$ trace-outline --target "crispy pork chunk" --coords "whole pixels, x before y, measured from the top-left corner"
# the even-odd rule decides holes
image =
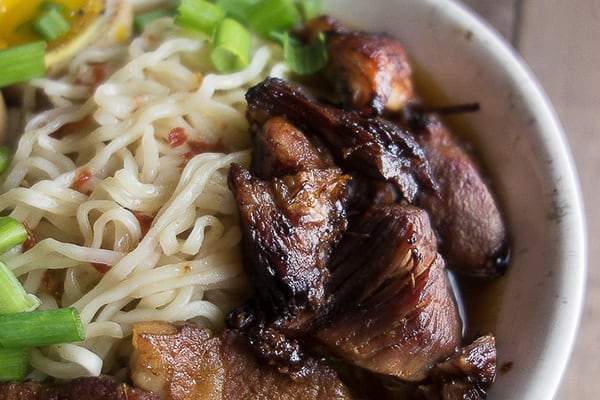
[[[303,131],[317,135],[324,141],[340,166],[351,171],[357,171],[372,178],[393,183],[409,202],[413,200],[420,188],[434,192],[437,187],[431,176],[429,164],[420,146],[409,133],[383,118],[366,118],[320,102],[299,85],[276,78],[269,78],[249,89],[246,95],[248,104],[247,117],[251,125],[260,126],[273,116],[283,116]]]
[[[478,338],[447,359],[437,364],[432,370],[429,377],[430,383],[420,387],[427,400],[482,400],[486,398],[486,392],[494,381],[496,374],[496,349],[494,336],[486,335]]]
[[[325,147],[306,136],[301,130],[283,117],[276,116],[267,120],[263,125],[255,127],[252,161],[250,169],[253,174],[262,179],[279,178],[302,171],[317,169],[324,169],[335,166],[333,159]]]
[[[349,393],[333,369],[313,359],[305,359],[307,374],[297,381],[285,374],[281,374],[255,358],[246,340],[241,337],[237,331],[226,330],[218,335],[212,335],[207,331],[191,325],[176,326],[162,322],[135,324],[133,335],[134,353],[131,364],[132,378],[137,386],[156,393],[163,400],[228,399],[232,400],[273,399],[307,399],[349,399]]]
[[[229,326],[245,331],[257,354],[271,362],[281,371],[296,373],[305,354],[315,352],[340,358],[349,364],[408,381],[421,381],[436,362],[451,355],[461,341],[461,323],[445,274],[443,261],[437,252],[436,239],[425,212],[415,207],[397,204],[372,208],[356,217],[350,231],[333,228],[343,220],[345,201],[339,201],[342,190],[336,187],[343,175],[304,133],[315,133],[325,142],[345,173],[361,177],[353,188],[358,191],[365,185],[367,194],[380,193],[383,198],[395,198],[392,192],[371,183],[373,174],[382,186],[389,179],[411,199],[417,192],[417,175],[432,188],[436,184],[429,180],[427,165],[416,143],[393,123],[379,118],[365,118],[319,102],[299,86],[271,77],[248,91],[248,119],[256,136],[255,151],[259,159],[252,167],[268,180],[259,179],[235,164],[230,171],[230,185],[237,200],[245,235],[245,254],[255,283],[258,301],[236,310],[228,319]],[[379,173],[352,170],[366,163]],[[319,219],[299,217],[316,213],[328,217]],[[295,173],[279,179],[277,171],[286,171]],[[304,198],[296,203],[298,195],[290,197],[288,193],[301,193]],[[269,160],[273,168],[266,167],[263,160]],[[386,200],[372,200],[373,205]],[[358,154],[353,163],[347,161]],[[317,241],[325,250],[318,250]],[[298,146],[289,145],[297,139]]]
[[[413,85],[411,79],[411,68],[408,62],[404,47],[395,39],[383,34],[378,34],[348,30],[330,16],[319,16],[308,22],[306,29],[309,37],[313,40],[320,33],[324,34],[329,56],[328,63],[321,73],[344,104],[345,108],[355,110],[364,115],[378,115],[386,111],[399,111],[413,96]]]
[[[443,260],[436,250],[435,238],[425,212],[413,206],[393,205],[375,208],[364,214],[361,218],[345,235],[331,260],[331,278],[327,289],[334,296],[332,310],[315,334],[320,345],[347,362],[381,374],[393,376],[405,381],[419,381],[426,378],[430,368],[437,362],[451,355],[461,343],[461,322],[445,273]]]
[[[280,312],[291,312],[295,309],[319,309],[325,300],[324,284],[329,274],[326,264],[333,245],[346,225],[344,204],[346,196],[346,179],[337,168],[309,170],[267,181],[255,177],[240,165],[231,165],[229,181],[238,205],[244,234],[245,255],[248,261],[247,270],[257,289],[257,293],[265,305],[271,305]]]
[[[109,377],[102,376],[100,377],[89,377],[79,378],[64,384],[51,384],[29,381],[31,382],[12,382],[0,383],[0,400],[117,400],[159,400],[159,397],[149,392],[135,388],[115,380]]]
[[[433,224],[439,236],[440,251],[444,256],[450,268],[470,276],[488,278],[495,277],[503,273],[508,261],[508,243],[506,226],[496,201],[489,187],[483,178],[470,154],[462,148],[445,125],[438,120],[430,117],[423,121],[417,128],[415,135],[425,152],[432,168],[434,177],[438,185],[439,192],[435,194],[424,192],[419,193],[417,204],[428,211]]]

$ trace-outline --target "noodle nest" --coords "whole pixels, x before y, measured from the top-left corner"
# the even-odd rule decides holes
[[[25,223],[37,243],[17,248],[1,256],[23,283],[26,290],[41,298],[41,309],[76,306],[87,333],[82,343],[56,345],[34,350],[32,356],[33,378],[49,376],[66,379],[105,373],[123,377],[131,348],[129,337],[133,323],[144,321],[192,321],[212,329],[222,328],[225,314],[251,291],[242,270],[240,245],[241,237],[235,201],[227,186],[227,170],[232,162],[249,165],[251,143],[246,120],[244,95],[248,87],[270,75],[281,76],[287,73],[278,48],[256,39],[249,67],[229,75],[216,74],[208,62],[208,38],[193,37],[174,26],[171,17],[155,21],[128,45],[105,48],[90,48],[76,57],[62,77],[33,80],[24,90],[22,117],[26,122],[23,130],[15,132],[16,152],[8,170],[1,178],[0,210]],[[46,110],[38,113],[40,91],[50,103]]]

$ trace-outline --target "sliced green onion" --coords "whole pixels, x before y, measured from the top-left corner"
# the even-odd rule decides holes
[[[77,342],[85,339],[85,332],[77,310],[73,307],[60,309],[43,311],[35,311],[11,314],[6,314],[0,315],[0,347],[9,348],[36,347],[62,343]]]
[[[0,348],[0,381],[5,381],[22,380],[26,377],[30,358],[30,349],[24,348],[4,349]]]
[[[52,8],[45,12],[33,22],[32,29],[46,41],[52,41],[65,34],[70,30],[70,25],[62,15],[56,8]]]
[[[16,83],[39,77],[44,76],[45,72],[45,64],[44,60],[45,52],[45,43],[41,41],[31,43],[2,50],[0,50],[0,87],[4,87]]]
[[[234,19],[229,18],[225,18],[217,27],[214,34],[211,53],[211,59],[217,71],[224,73],[233,72],[244,68],[248,65],[250,56],[251,40],[250,34],[246,28]]]
[[[11,152],[8,148],[4,146],[0,146],[0,174],[1,174],[6,171],[8,167],[10,164],[11,156]]]
[[[209,35],[212,35],[216,26],[225,17],[225,11],[220,7],[214,4],[204,0],[182,0],[177,10],[177,13],[175,17],[175,23],[183,27],[203,32]]]
[[[45,11],[55,10],[62,13],[65,9],[65,5],[51,1],[44,1],[40,4],[39,8],[40,10]]]
[[[304,22],[308,21],[312,18],[320,14],[321,10],[321,4],[320,0],[296,0],[296,5]]]
[[[220,7],[226,12],[228,16],[238,20],[245,23],[250,9],[257,4],[261,0],[217,0],[216,4]]]
[[[0,314],[4,314],[24,312],[33,310],[39,306],[40,302],[36,297],[27,293],[12,271],[10,270],[6,264],[0,261]]]
[[[21,244],[26,240],[28,235],[27,231],[22,223],[11,217],[6,216],[2,216],[0,219],[0,253],[5,252],[15,246]]]
[[[283,46],[284,58],[291,70],[298,74],[310,74],[316,72],[325,67],[328,61],[328,53],[324,34],[320,33],[316,40],[309,44],[305,45],[289,36],[288,32],[282,33],[272,33],[271,37],[280,42]]]
[[[247,19],[248,26],[259,35],[263,37],[268,37],[271,32],[287,30],[297,25],[300,21],[300,16],[296,7],[292,0],[262,0],[248,10]]]

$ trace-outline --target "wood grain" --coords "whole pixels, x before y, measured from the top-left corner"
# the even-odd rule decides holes
[[[596,206],[600,201],[600,111],[600,53],[597,48],[600,37],[600,2],[596,0],[540,0],[524,2],[521,36],[519,50],[540,80],[556,109],[565,129],[579,173],[586,210],[590,245],[587,296],[578,338],[568,370],[556,399],[598,399],[598,391],[595,384],[600,372],[600,271],[595,266],[595,261],[600,255],[600,247],[594,243],[600,236],[600,209]]]

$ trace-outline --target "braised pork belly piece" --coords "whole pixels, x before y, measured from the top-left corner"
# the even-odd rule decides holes
[[[429,370],[436,362],[453,354],[461,342],[461,323],[454,299],[448,284],[443,260],[436,250],[435,238],[426,213],[414,206],[393,205],[371,209],[347,232],[332,257],[330,267],[332,271],[328,286],[334,305],[326,319],[314,333],[320,345],[325,346],[326,350],[349,363],[381,374],[393,376],[405,381],[420,381],[426,378]]]
[[[134,388],[109,377],[103,376],[99,377],[89,377],[79,378],[64,384],[52,384],[36,382],[12,382],[0,383],[0,400],[117,400],[159,400],[159,397],[151,393],[138,388]]]
[[[243,400],[264,399],[285,399],[309,400],[350,399],[349,393],[333,369],[311,358],[304,360],[306,374],[300,379],[293,379],[288,375],[280,373],[255,357],[245,338],[241,337],[238,331],[226,330],[217,335],[213,335],[207,331],[191,325],[177,326],[162,322],[135,324],[133,332],[134,355],[131,366],[132,379],[137,386],[157,394],[161,399],[178,400],[217,399]]]
[[[305,134],[303,130],[290,123],[296,119],[284,111],[283,116],[271,115],[272,110],[282,111],[274,104],[267,113],[255,101],[248,111],[262,116],[250,121],[257,136],[255,151],[260,161],[253,164],[254,172],[233,164],[230,172],[230,185],[237,201],[244,230],[245,255],[249,273],[255,283],[257,300],[234,311],[228,318],[229,326],[243,331],[258,355],[286,373],[301,374],[302,359],[308,353],[317,353],[343,359],[347,363],[404,380],[419,381],[436,362],[452,354],[461,341],[461,322],[445,276],[444,263],[436,249],[436,240],[425,212],[414,207],[398,204],[373,208],[358,217],[348,232],[344,213],[346,190],[335,186],[348,180],[337,168],[315,169],[332,163]],[[326,109],[325,114],[331,115],[326,106],[307,96],[302,103],[304,109]],[[292,91],[287,83],[278,81],[273,84],[289,96]],[[319,219],[304,217],[312,213],[328,217]],[[267,180],[258,179],[253,172],[272,177]],[[274,167],[270,171],[262,161],[268,159]],[[295,173],[281,178],[275,177],[285,171]],[[305,198],[297,205],[298,192]],[[316,123],[305,130],[318,130]],[[260,88],[264,92],[270,92],[271,88]],[[335,130],[335,124],[331,124],[327,129]],[[297,139],[299,146],[290,146]]]
[[[426,153],[426,160],[431,166],[432,173],[429,178],[439,186],[440,192],[434,190],[420,191],[419,205],[428,211],[440,239],[440,249],[450,268],[470,276],[488,278],[502,274],[508,262],[509,250],[506,227],[495,198],[470,154],[464,150],[450,131],[438,119],[425,117],[416,114],[419,123],[404,128],[419,144]],[[334,101],[341,101],[347,109],[355,111],[367,116],[393,115],[411,108],[421,109],[411,75],[411,70],[402,43],[385,35],[352,31],[330,16],[318,16],[309,21],[304,33],[307,41],[314,40],[320,32],[325,35],[329,56],[329,63],[318,75],[325,86],[333,84]],[[389,180],[393,173],[387,172],[393,168],[379,168],[382,176]],[[408,200],[412,201],[404,189],[403,194]],[[333,145],[347,145],[339,141]],[[401,187],[415,187],[403,183]]]
[[[253,149],[251,170],[253,174],[262,179],[279,178],[302,171],[335,167],[333,159],[328,150],[314,138],[307,137],[301,130],[286,119],[279,115],[269,119],[262,125],[255,125]]]
[[[482,400],[486,398],[486,392],[494,381],[496,373],[496,353],[495,338],[489,334],[478,338],[445,361],[438,363],[432,370],[429,377],[430,383],[420,388],[427,400]]]
[[[379,117],[369,118],[331,106],[319,101],[301,86],[278,78],[268,78],[248,90],[246,97],[248,103],[247,116],[251,126],[261,126],[271,117],[282,116],[307,133],[318,135],[325,143],[340,167],[367,175],[372,178],[393,183],[408,201],[411,203],[420,189],[435,192],[438,187],[432,178],[429,163],[419,145],[409,133],[402,129],[398,125]]]
[[[272,306],[280,313],[306,308],[319,309],[325,300],[324,286],[329,274],[326,264],[333,245],[346,225],[344,204],[347,190],[345,183],[346,179],[337,168],[307,170],[269,181],[262,180],[254,176],[242,166],[232,164],[228,181],[238,204],[244,235],[245,256],[249,263],[246,268],[264,304]]]
[[[351,31],[329,16],[318,16],[308,22],[305,34],[313,41],[320,33],[324,34],[329,57],[327,66],[319,73],[342,101],[345,108],[358,111],[363,115],[377,115],[391,111],[399,111],[414,95],[413,84],[411,78],[411,67],[408,62],[405,50],[401,43],[387,35],[367,32]]]
[[[434,194],[423,191],[419,193],[417,204],[428,212],[439,237],[440,250],[451,268],[461,273],[474,277],[489,278],[501,275],[507,266],[509,255],[508,236],[505,222],[490,188],[482,176],[473,158],[458,142],[447,127],[437,118],[430,116],[422,120],[420,124],[414,126],[416,139],[424,150],[430,163],[439,191]]]

